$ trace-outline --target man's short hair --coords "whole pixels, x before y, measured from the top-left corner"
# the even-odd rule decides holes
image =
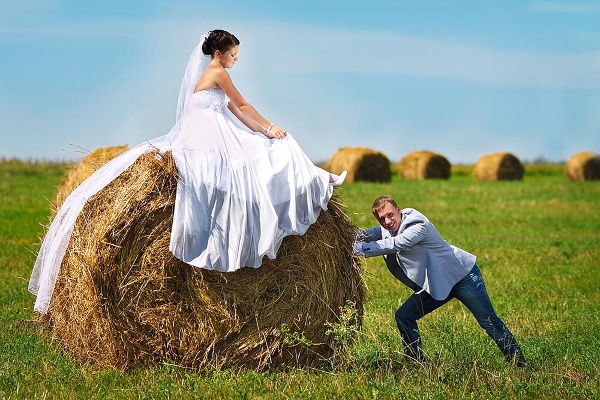
[[[390,204],[394,207],[398,208],[398,206],[395,200],[391,197],[387,195],[383,195],[383,196],[378,197],[374,202],[372,206],[372,212],[375,217],[377,217],[377,213],[378,211],[383,209],[386,205],[386,204]]]

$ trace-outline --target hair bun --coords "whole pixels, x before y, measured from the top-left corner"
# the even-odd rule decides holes
[[[202,42],[202,47],[201,47],[203,54],[208,55],[212,55],[211,47],[208,39],[209,39],[208,35],[207,37],[205,37],[203,44]]]
[[[202,45],[202,52],[206,55],[214,56],[215,51],[219,50],[224,53],[232,47],[240,43],[238,39],[234,35],[224,30],[216,29],[209,32]]]

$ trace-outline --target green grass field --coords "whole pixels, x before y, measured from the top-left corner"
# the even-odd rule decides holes
[[[333,399],[496,399],[517,398],[554,399],[599,399],[600,337],[599,305],[600,299],[600,182],[569,182],[562,174],[562,165],[527,165],[524,181],[480,183],[472,179],[468,165],[455,167],[450,181],[402,181],[395,177],[390,184],[361,183],[343,185],[338,191],[346,202],[348,215],[363,228],[377,224],[369,210],[373,199],[382,194],[394,195],[402,207],[414,207],[425,213],[449,242],[476,254],[495,310],[517,337],[531,366],[521,370],[505,364],[499,350],[460,303],[455,300],[421,320],[420,326],[429,363],[424,368],[403,362],[401,340],[393,319],[394,311],[411,292],[392,278],[380,257],[364,261],[368,291],[363,328],[341,365],[328,369],[288,369],[259,374],[251,371],[227,370],[190,371],[170,364],[124,372],[112,370],[96,371],[75,363],[34,326],[33,297],[26,288],[43,226],[48,220],[50,199],[68,165],[7,161],[0,163],[0,398],[108,399],[113,398],[165,398],[182,399],[207,398],[260,399],[302,398]]]

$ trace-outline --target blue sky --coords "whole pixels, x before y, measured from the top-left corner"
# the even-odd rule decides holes
[[[77,159],[95,147],[138,143],[167,133],[174,123],[179,84],[189,56],[203,32],[216,28],[228,29],[241,40],[239,61],[230,72],[239,91],[268,119],[289,130],[314,162],[328,159],[340,146],[366,146],[382,151],[394,162],[412,150],[429,149],[444,155],[453,163],[473,163],[483,154],[508,150],[524,161],[543,159],[562,162],[578,150],[600,151],[600,1],[453,1],[355,0],[201,1],[109,0],[92,2],[49,0],[0,0],[0,157],[56,160]]]

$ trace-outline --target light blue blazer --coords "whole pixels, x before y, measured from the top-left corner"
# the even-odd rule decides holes
[[[443,239],[433,224],[420,212],[411,208],[406,208],[401,210],[402,217],[401,224],[397,233],[393,235],[381,226],[357,232],[357,240],[365,243],[358,243],[354,246],[358,254],[368,257],[395,254],[399,266],[409,279],[437,300],[443,300],[447,298],[453,286],[468,274],[475,264],[476,256],[450,244]]]

